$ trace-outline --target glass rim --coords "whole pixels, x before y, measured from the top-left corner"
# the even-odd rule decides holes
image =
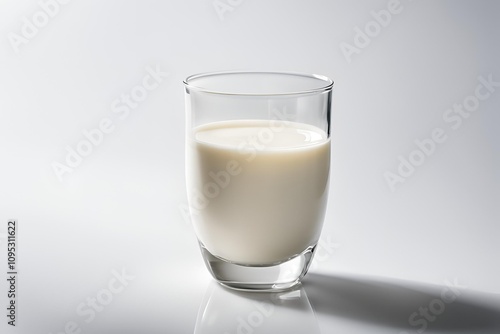
[[[326,92],[327,91],[331,91],[334,83],[334,81],[327,76],[316,74],[308,74],[296,72],[265,71],[243,71],[237,70],[235,71],[221,71],[207,72],[195,74],[189,76],[183,80],[185,87],[200,92],[220,95],[253,96],[278,96],[299,95]],[[235,92],[216,90],[194,84],[191,82],[197,79],[204,78],[227,75],[237,75],[240,74],[256,74],[289,76],[313,79],[324,82],[324,85],[315,88],[284,92],[255,93]]]

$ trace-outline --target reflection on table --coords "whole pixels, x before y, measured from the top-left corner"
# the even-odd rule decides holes
[[[304,289],[300,287],[289,291],[276,293],[254,292],[243,292],[233,290],[223,287],[214,281],[208,287],[204,298],[199,309],[195,330],[195,334],[220,334],[281,333],[298,333],[319,334],[320,330],[313,310]]]

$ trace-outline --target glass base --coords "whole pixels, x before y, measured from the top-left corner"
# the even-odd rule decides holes
[[[299,284],[301,280],[305,275],[312,261],[316,247],[316,244],[307,248],[306,250],[290,259],[280,263],[267,266],[250,266],[232,263],[215,256],[208,251],[200,241],[200,247],[205,264],[212,275],[220,284],[233,289],[251,291],[281,291],[289,289]]]

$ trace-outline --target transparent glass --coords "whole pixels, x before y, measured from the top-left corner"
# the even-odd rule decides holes
[[[190,212],[205,264],[214,278],[221,284],[237,289],[270,291],[287,289],[297,285],[306,273],[312,260],[321,231],[327,202],[330,162],[330,130],[331,98],[333,81],[323,76],[272,72],[221,72],[189,76],[185,81],[186,127],[186,181]]]

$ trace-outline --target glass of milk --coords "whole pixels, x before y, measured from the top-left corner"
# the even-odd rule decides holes
[[[298,284],[306,273],[313,257],[323,224],[328,193],[330,162],[331,101],[333,80],[320,75],[271,72],[219,72],[193,75],[185,79],[186,127],[186,181],[190,213],[205,264],[214,278],[221,284],[235,289],[273,291],[288,289]]]

